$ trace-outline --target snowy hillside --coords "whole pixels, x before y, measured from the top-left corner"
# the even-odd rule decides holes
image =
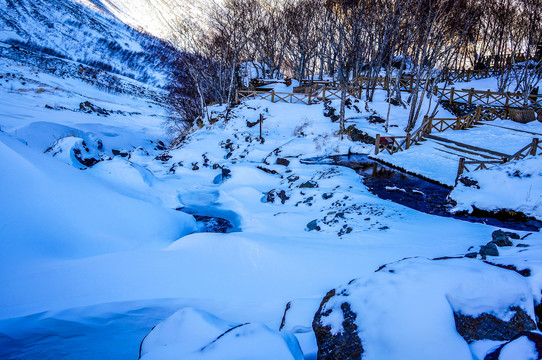
[[[44,63],[43,55],[47,55],[87,65],[102,71],[123,75],[155,86],[164,86],[168,72],[169,58],[172,52],[157,39],[133,29],[116,18],[103,7],[89,2],[80,2],[69,0],[0,0],[0,45],[2,45],[2,56],[14,58],[45,69],[57,67],[56,63]],[[6,51],[11,46],[15,46],[18,51]]]

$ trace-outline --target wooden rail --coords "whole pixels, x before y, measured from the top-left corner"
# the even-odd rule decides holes
[[[456,185],[458,181],[460,176],[467,172],[470,172],[487,169],[493,166],[506,163],[513,160],[519,160],[524,158],[528,156],[533,156],[542,155],[542,147],[538,138],[533,138],[532,142],[525,146],[514,154],[510,156],[502,158],[501,160],[467,160],[464,158],[460,158],[458,168],[456,179]]]
[[[412,133],[405,136],[382,136],[378,133],[375,142],[375,155],[383,150],[387,151],[390,155],[399,151],[403,151],[420,142],[420,141],[434,130],[438,132],[442,132],[449,129],[456,130],[462,130],[470,128],[480,121],[483,111],[482,107],[478,106],[476,110],[466,115],[453,118],[440,118],[425,116],[423,121],[420,127]],[[384,142],[380,139],[387,139]],[[404,139],[405,140],[398,140],[396,139]]]
[[[433,90],[434,95],[440,97],[442,101],[446,101],[451,105],[455,103],[458,103],[470,105],[475,104],[495,107],[514,108],[530,108],[537,109],[542,108],[542,95],[529,95],[527,97],[520,93],[498,92],[487,91],[471,89],[455,89],[454,87],[447,89],[445,89],[434,87]]]
[[[247,90],[236,90],[236,104],[245,99],[261,99],[259,100],[267,99],[273,103],[283,102],[288,103],[301,103],[307,105],[311,105],[317,98],[317,93],[310,93],[306,94],[302,93],[292,93],[269,91]]]

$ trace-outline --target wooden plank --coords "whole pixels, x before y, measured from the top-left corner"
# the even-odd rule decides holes
[[[480,151],[500,157],[506,158],[510,157],[510,155],[491,150],[482,148],[452,140],[448,139],[442,137],[429,134],[429,135],[425,136],[429,139],[445,142],[450,143],[469,149],[477,151]]]
[[[497,160],[501,158],[493,155],[482,154],[482,153],[471,150],[466,149],[462,149],[454,146],[443,143],[440,143],[440,145],[452,150],[460,151],[460,152],[478,156],[487,159],[493,159]]]

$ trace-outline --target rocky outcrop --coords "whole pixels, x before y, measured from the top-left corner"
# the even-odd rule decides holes
[[[536,330],[536,324],[526,312],[519,307],[515,306],[508,310],[515,313],[510,320],[505,321],[492,314],[484,313],[478,316],[464,315],[459,312],[454,312],[454,316],[457,332],[468,342],[480,340],[490,340],[503,341],[510,340],[523,331],[532,330]]]
[[[326,318],[330,317],[333,311],[338,311],[326,307],[328,301],[336,295],[336,290],[331,290],[325,296],[315,316],[313,323],[313,329],[316,336],[318,347],[318,360],[334,360],[338,359],[345,360],[360,360],[364,351],[358,332],[358,328],[355,322],[357,315],[353,312],[349,303],[345,301],[339,306],[342,313],[342,329],[337,332],[327,323]]]
[[[427,360],[469,358],[473,355],[467,343],[478,340],[510,341],[523,332],[536,329],[532,293],[526,278],[513,271],[486,264],[475,259],[457,258],[444,258],[437,260],[412,258],[385,265],[371,275],[355,280],[326,294],[313,320],[313,329],[318,343],[318,360],[356,359],[363,360],[370,350],[371,358],[392,360],[411,359]],[[441,347],[428,344],[446,344],[446,353]]]

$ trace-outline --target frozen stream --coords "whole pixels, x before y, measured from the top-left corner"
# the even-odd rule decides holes
[[[434,215],[449,217],[476,223],[484,223],[488,225],[516,230],[537,231],[542,227],[542,222],[535,220],[524,220],[510,219],[497,216],[475,216],[464,213],[450,213],[452,206],[447,198],[451,190],[446,187],[398,170],[380,163],[371,159],[366,155],[344,155],[321,158],[312,158],[301,161],[307,164],[329,164],[349,167],[362,176],[364,183],[372,193],[382,199],[389,200],[422,212]]]

